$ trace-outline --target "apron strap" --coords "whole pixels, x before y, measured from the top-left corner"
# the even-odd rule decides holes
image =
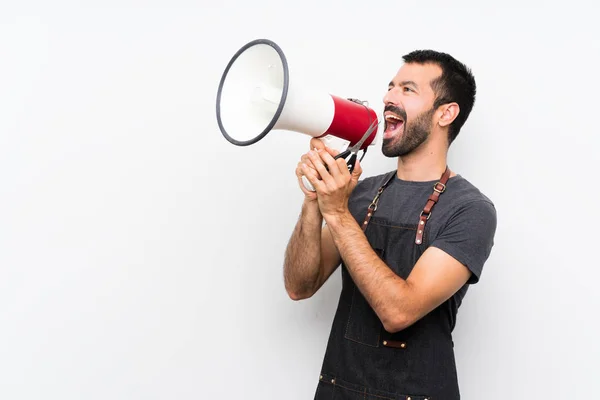
[[[377,193],[369,206],[368,205],[367,214],[363,223],[361,227],[364,233],[370,220],[373,214],[377,208],[377,206],[380,196],[383,191],[393,179],[397,173],[395,169],[394,171],[390,172],[389,175],[382,185],[378,190]]]
[[[446,184],[450,175],[450,170],[446,165],[446,168],[439,180],[434,186],[434,191],[429,197],[427,202],[423,210],[420,215],[415,242],[418,246],[422,243],[425,226],[427,221],[430,217],[432,208],[438,201],[440,194],[444,192],[446,188]],[[366,216],[361,227],[363,231],[366,231],[367,226],[373,214],[376,210],[379,199],[383,191],[393,179],[398,171],[394,170],[389,175],[377,192],[371,203],[368,207]]]
[[[446,188],[446,184],[449,178],[450,171],[447,166],[446,169],[439,181],[434,185],[434,189],[433,193],[429,196],[428,200],[423,210],[420,215],[419,220],[415,242],[418,245],[422,243],[423,235],[425,227],[427,221],[431,215],[431,211],[433,207],[438,201],[440,194],[444,192]]]

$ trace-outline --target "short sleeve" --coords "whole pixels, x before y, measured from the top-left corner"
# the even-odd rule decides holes
[[[497,216],[495,208],[491,202],[484,200],[478,200],[466,204],[454,213],[431,244],[431,246],[439,248],[466,266],[472,273],[468,283],[473,285],[479,281],[484,265],[492,251],[497,224]]]

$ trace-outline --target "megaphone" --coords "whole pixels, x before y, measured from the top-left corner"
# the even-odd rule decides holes
[[[355,146],[360,142],[360,150],[366,151],[367,147],[376,144],[378,119],[376,112],[365,102],[350,98],[344,98],[311,88],[306,84],[290,77],[288,62],[281,48],[269,39],[257,39],[246,44],[237,51],[226,66],[219,84],[216,103],[216,112],[219,129],[225,138],[231,143],[238,146],[247,146],[258,142],[273,130],[291,131],[308,135],[323,140],[330,148],[336,137],[349,146]],[[314,190],[306,179],[304,184],[309,189]]]

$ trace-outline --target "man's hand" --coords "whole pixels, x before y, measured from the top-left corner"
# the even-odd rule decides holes
[[[347,212],[348,199],[358,182],[359,177],[363,173],[358,159],[352,174],[348,170],[347,162],[342,158],[334,160],[336,152],[323,146],[320,147],[314,146],[318,149],[309,151],[306,156],[306,162],[303,160],[300,165],[301,173],[306,176],[315,189],[320,210],[325,219],[330,218],[334,218]],[[311,139],[311,147],[313,142]]]
[[[305,174],[303,169],[303,165],[305,165],[316,174],[316,175],[320,180],[320,176],[317,171],[315,166],[309,156],[310,152],[303,155],[300,161],[297,165],[296,174],[300,188],[305,195],[305,199],[310,202],[311,201],[317,201],[317,192],[306,189],[302,180],[302,178]],[[326,147],[322,140],[316,138],[312,138],[310,142],[310,149],[316,151],[326,151],[333,156],[338,155],[336,154],[340,153],[335,150]]]

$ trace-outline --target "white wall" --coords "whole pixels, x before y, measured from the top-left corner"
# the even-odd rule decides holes
[[[308,146],[307,136],[275,132],[254,146],[240,148],[227,143],[216,126],[215,100],[218,81],[230,57],[247,41],[265,36],[282,46],[297,77],[340,96],[364,98],[379,112],[383,94],[404,53],[420,47],[447,51],[474,68],[479,90],[475,109],[450,153],[450,165],[482,189],[496,203],[499,218],[496,245],[479,284],[471,289],[460,312],[455,337],[463,399],[595,398],[600,391],[599,369],[598,212],[598,104],[600,60],[600,32],[592,2],[538,3],[424,2],[293,2],[111,1],[79,3],[62,0],[35,3],[5,0],[0,7],[0,399],[312,399],[340,286],[339,273],[312,299],[295,304],[286,297],[282,282],[282,256],[302,199],[293,174],[298,159]],[[377,148],[362,161],[366,177],[395,167]]]

